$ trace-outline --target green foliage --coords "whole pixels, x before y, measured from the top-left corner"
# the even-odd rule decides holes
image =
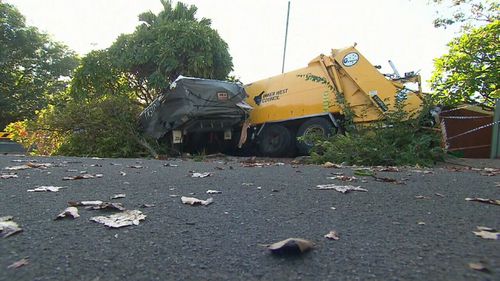
[[[197,20],[195,16],[198,9],[194,6],[187,6],[179,1],[174,9],[171,1],[161,0],[165,10],[156,15],[151,12],[141,14],[139,18],[142,22],[132,34],[121,35],[109,49],[107,54],[111,57],[115,67],[125,73],[130,85],[140,101],[148,105],[162,89],[167,88],[180,75],[216,79],[225,79],[232,68],[232,59],[228,52],[228,45],[222,40],[217,32],[210,27],[211,21],[206,19]]]
[[[78,60],[75,54],[62,44],[52,41],[47,35],[40,32],[34,27],[26,26],[24,17],[12,5],[0,3],[0,125],[0,129],[9,123],[18,120],[30,119],[35,116],[35,111],[46,107],[56,93],[66,88],[68,79],[72,74]]]
[[[338,134],[326,139],[320,139],[316,141],[311,154],[313,161],[317,163],[323,163],[327,161],[338,163],[347,163],[353,165],[417,165],[430,166],[443,157],[443,151],[440,147],[440,134],[430,129],[424,128],[420,125],[422,120],[428,112],[427,110],[422,110],[422,115],[417,118],[409,118],[408,113],[404,109],[404,104],[400,104],[395,107],[396,109],[386,114],[386,119],[375,124],[369,125],[357,125],[355,130],[352,130],[344,134]]]
[[[440,103],[451,105],[462,103],[480,103],[491,106],[494,106],[494,99],[500,98],[500,92],[498,87],[500,68],[499,56],[500,50],[500,21],[497,20],[485,26],[469,30],[461,36],[448,43],[449,53],[435,60],[435,70],[431,79],[432,87],[434,91],[432,95]]]
[[[434,21],[435,27],[443,27],[445,28],[452,25],[459,24],[466,30],[478,25],[479,24],[491,23],[500,20],[500,3],[496,0],[433,0],[431,1],[439,5],[438,16]]]
[[[53,125],[68,132],[68,136],[58,149],[57,154],[76,156],[121,157],[136,157],[145,153],[143,149],[139,144],[136,129],[136,117],[140,112],[141,108],[125,97],[121,96],[107,96],[100,99],[89,100],[85,103],[79,102],[70,102],[63,111],[64,122],[59,123],[54,123]]]

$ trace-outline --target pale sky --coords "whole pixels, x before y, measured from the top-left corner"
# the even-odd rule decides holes
[[[356,42],[358,50],[375,65],[383,65],[382,72],[387,73],[391,72],[387,60],[391,59],[396,65],[400,73],[420,70],[424,81],[430,78],[433,67],[433,59],[447,52],[446,43],[457,34],[453,31],[434,28],[432,22],[435,15],[435,7],[427,5],[427,0],[291,0],[290,20],[285,71],[289,71],[306,66],[311,59],[322,53],[327,54],[332,50],[349,46]],[[245,84],[281,73],[287,6],[288,0],[185,0],[184,3],[193,4],[198,7],[198,16],[212,19],[212,25],[229,45],[229,51],[233,58],[234,68],[233,74],[240,78]],[[56,40],[64,43],[77,52],[82,55],[93,49],[108,48],[121,33],[131,33],[138,24],[137,15],[148,10],[158,13],[162,8],[160,0],[3,0],[7,3],[14,4],[26,18],[28,23],[51,35]]]

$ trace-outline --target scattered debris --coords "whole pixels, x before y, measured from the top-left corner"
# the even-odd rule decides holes
[[[52,166],[52,164],[50,163],[37,163],[29,162],[25,164],[17,166],[5,167],[5,170],[24,170],[34,168],[39,168],[44,169]]]
[[[328,177],[328,179],[340,180],[343,181],[352,182],[357,180],[357,178],[353,176],[340,175],[336,175],[338,176]]]
[[[109,216],[99,216],[93,217],[89,220],[99,223],[103,224],[111,228],[117,228],[134,225],[138,225],[138,224],[147,217],[141,211],[137,210],[128,210],[122,212],[113,214]]]
[[[402,181],[400,181],[396,179],[392,178],[385,177],[381,177],[374,175],[371,176],[376,180],[374,181],[385,182],[397,184],[406,184]]]
[[[142,208],[146,208],[155,207],[155,204],[141,204],[140,207]]]
[[[63,177],[63,180],[73,180],[88,179],[97,178],[101,178],[104,176],[101,174],[94,174],[96,175],[89,174],[85,174],[84,172],[84,174],[73,176],[69,176]]]
[[[328,233],[329,234],[324,235],[325,238],[333,240],[338,240],[340,239],[337,232],[333,230]]]
[[[221,194],[222,192],[223,191],[213,190],[207,190],[206,193],[209,194]]]
[[[206,200],[202,200],[192,197],[187,197],[183,196],[182,195],[181,200],[183,204],[196,205],[201,205],[206,206],[212,203],[213,203],[213,198],[209,198]]]
[[[446,196],[440,193],[435,193],[436,196],[444,198]]]
[[[430,199],[430,197],[421,195],[418,195],[414,197],[417,199]]]
[[[201,173],[193,172],[191,175],[191,177],[196,178],[203,178],[208,177],[213,175],[209,172],[207,172]]]
[[[168,167],[176,167],[180,166],[176,164],[166,163],[164,164],[163,165],[163,166]]]
[[[87,206],[86,208],[94,210],[107,210],[105,209],[113,210],[124,211],[127,209],[120,203],[102,202],[102,203],[97,205]]]
[[[21,170],[30,169],[31,167],[27,165],[18,165],[20,166],[16,166],[6,167],[3,169],[7,170]]]
[[[255,184],[253,183],[242,183],[243,186],[252,186]]]
[[[332,184],[327,184],[325,185],[317,185],[317,189],[320,190],[335,190],[342,193],[347,193],[353,191],[357,191],[366,192],[369,190],[360,187],[360,186],[345,185],[345,186],[338,185]]]
[[[102,164],[91,164],[90,167],[102,167]]]
[[[382,167],[384,166],[380,166],[376,167],[376,170],[382,172],[397,172],[401,171],[396,167],[392,166]]]
[[[478,262],[474,263],[470,263],[468,264],[471,269],[487,273],[488,273],[492,272],[481,262]]]
[[[484,170],[483,168],[481,172],[480,170],[480,175],[487,176],[495,176],[499,174],[500,174],[500,169],[490,168],[484,168]]]
[[[217,166],[215,167],[214,168],[214,169],[219,170],[224,170],[224,168],[222,167]]]
[[[342,168],[342,165],[331,163],[333,162],[325,162],[322,166],[326,168]]]
[[[426,223],[422,221],[420,221],[416,224],[421,225],[426,225]]]
[[[0,217],[0,237],[5,238],[9,237],[22,231],[22,230],[16,222],[12,221],[13,217],[11,216],[3,216],[5,217]]]
[[[116,199],[125,198],[126,196],[126,194],[117,194],[113,195],[110,199]]]
[[[372,170],[364,169],[357,169],[359,170],[354,170],[354,175],[361,176],[373,176],[375,175],[373,171]]]
[[[141,169],[144,167],[140,165],[130,165],[126,167],[136,169]]]
[[[14,178],[18,178],[18,175],[14,174],[2,174],[1,176],[0,174],[0,179],[7,179]]]
[[[497,200],[493,199],[477,198],[465,198],[466,201],[473,201],[483,203],[496,205],[500,205],[500,200],[496,199]]]
[[[336,210],[336,207],[330,207],[331,210]]]
[[[128,174],[126,172],[122,171],[120,171],[120,175],[122,176],[126,176]]]
[[[484,239],[498,240],[500,236],[500,232],[497,232],[495,229],[487,227],[479,226],[477,226],[477,230],[479,231],[473,231],[474,234]]]
[[[78,214],[78,209],[75,207],[69,207],[64,210],[64,211],[57,215],[58,216],[54,219],[57,220],[64,218],[68,218],[70,217],[74,219],[80,217],[79,212]]]
[[[280,190],[276,189],[272,189],[271,192],[278,193],[276,192],[280,192]]]
[[[69,201],[68,204],[70,206],[76,207],[81,206],[97,206],[104,203],[104,202],[99,200],[96,200],[92,201]]]
[[[27,192],[57,192],[61,189],[65,188],[67,187],[48,186],[40,186],[33,189],[28,189]]]
[[[270,245],[265,245],[273,254],[280,255],[296,255],[304,253],[310,250],[314,247],[314,244],[310,241],[300,238],[288,238],[288,239],[277,242]]]
[[[17,261],[13,263],[6,268],[10,269],[16,269],[18,268],[29,264],[28,258],[26,257],[27,258],[22,258],[22,259]]]

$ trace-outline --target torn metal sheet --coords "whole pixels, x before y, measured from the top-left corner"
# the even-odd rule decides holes
[[[246,120],[251,107],[244,102],[247,95],[243,87],[236,83],[214,80],[194,78],[179,76],[172,84],[170,88],[158,96],[139,116],[139,122],[141,131],[150,136],[158,139],[173,130],[181,130],[185,132],[194,132],[206,130],[223,130],[239,124]]]
[[[128,210],[108,216],[99,216],[93,217],[89,220],[99,223],[103,224],[111,228],[117,228],[134,225],[139,225],[140,221],[145,220],[146,216],[141,211],[137,210]]]

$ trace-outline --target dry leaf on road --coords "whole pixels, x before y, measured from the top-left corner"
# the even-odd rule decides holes
[[[63,180],[73,180],[88,179],[97,178],[101,178],[104,176],[101,174],[94,174],[96,175],[88,174],[80,174],[82,175],[70,176],[63,177]]]
[[[208,172],[201,173],[193,172],[191,175],[191,177],[196,178],[203,178],[211,176],[212,174]]]
[[[112,210],[124,211],[127,209],[120,203],[102,202],[101,204],[89,206],[87,207],[88,209],[97,210],[103,210],[107,209]]]
[[[64,210],[64,211],[57,215],[58,216],[54,219],[57,220],[65,218],[72,218],[74,219],[80,217],[79,212],[78,214],[78,209],[75,207],[69,207]]]
[[[61,189],[65,188],[67,187],[48,186],[40,186],[33,189],[28,189],[27,192],[57,192]]]
[[[221,194],[222,192],[223,191],[213,190],[207,190],[206,193],[209,194]]]
[[[500,236],[500,232],[498,232],[494,229],[486,227],[481,226],[477,226],[477,230],[479,231],[473,231],[474,234],[484,239],[498,240]]]
[[[99,200],[96,200],[92,201],[69,201],[68,204],[70,206],[76,207],[81,206],[97,206],[104,203],[104,202]]]
[[[99,223],[103,224],[111,228],[117,228],[134,225],[138,225],[138,224],[147,217],[141,211],[137,210],[128,210],[108,216],[99,216],[93,217],[89,220]]]
[[[488,273],[491,271],[481,262],[477,262],[475,263],[470,263],[468,264],[471,269]]]
[[[192,197],[187,197],[183,196],[181,197],[181,201],[183,204],[196,205],[201,205],[206,206],[212,203],[213,203],[213,198],[209,198],[206,200],[202,200]]]
[[[1,176],[0,174],[0,179],[7,179],[14,178],[18,178],[18,175],[14,174],[2,174]]]
[[[333,230],[328,233],[329,234],[324,235],[325,238],[333,240],[338,240],[340,239],[337,232]]]
[[[22,230],[16,222],[12,221],[13,217],[11,216],[3,216],[5,217],[0,217],[0,237],[5,238],[6,238],[20,232],[22,232]]]
[[[328,177],[328,179],[340,180],[343,181],[352,182],[357,180],[357,178],[353,176],[341,175],[336,175],[338,176]]]
[[[342,165],[331,163],[333,162],[325,162],[322,166],[326,168],[342,168]]]
[[[314,245],[312,242],[301,238],[288,238],[288,239],[277,242],[270,245],[266,245],[269,250],[274,254],[281,255],[295,255],[304,253],[312,249]]]
[[[126,194],[117,194],[113,195],[110,199],[116,199],[125,198],[126,196]]]
[[[22,259],[17,261],[13,263],[6,268],[11,269],[13,269],[11,268],[15,269],[29,264],[28,258],[24,258]]]
[[[345,185],[345,186],[338,185],[332,184],[328,184],[324,185],[317,185],[317,189],[320,190],[335,190],[342,193],[347,193],[353,191],[367,192],[369,190],[360,187],[360,186]]]
[[[466,201],[473,201],[483,203],[496,205],[500,205],[500,200],[491,199],[479,198],[465,198]]]

